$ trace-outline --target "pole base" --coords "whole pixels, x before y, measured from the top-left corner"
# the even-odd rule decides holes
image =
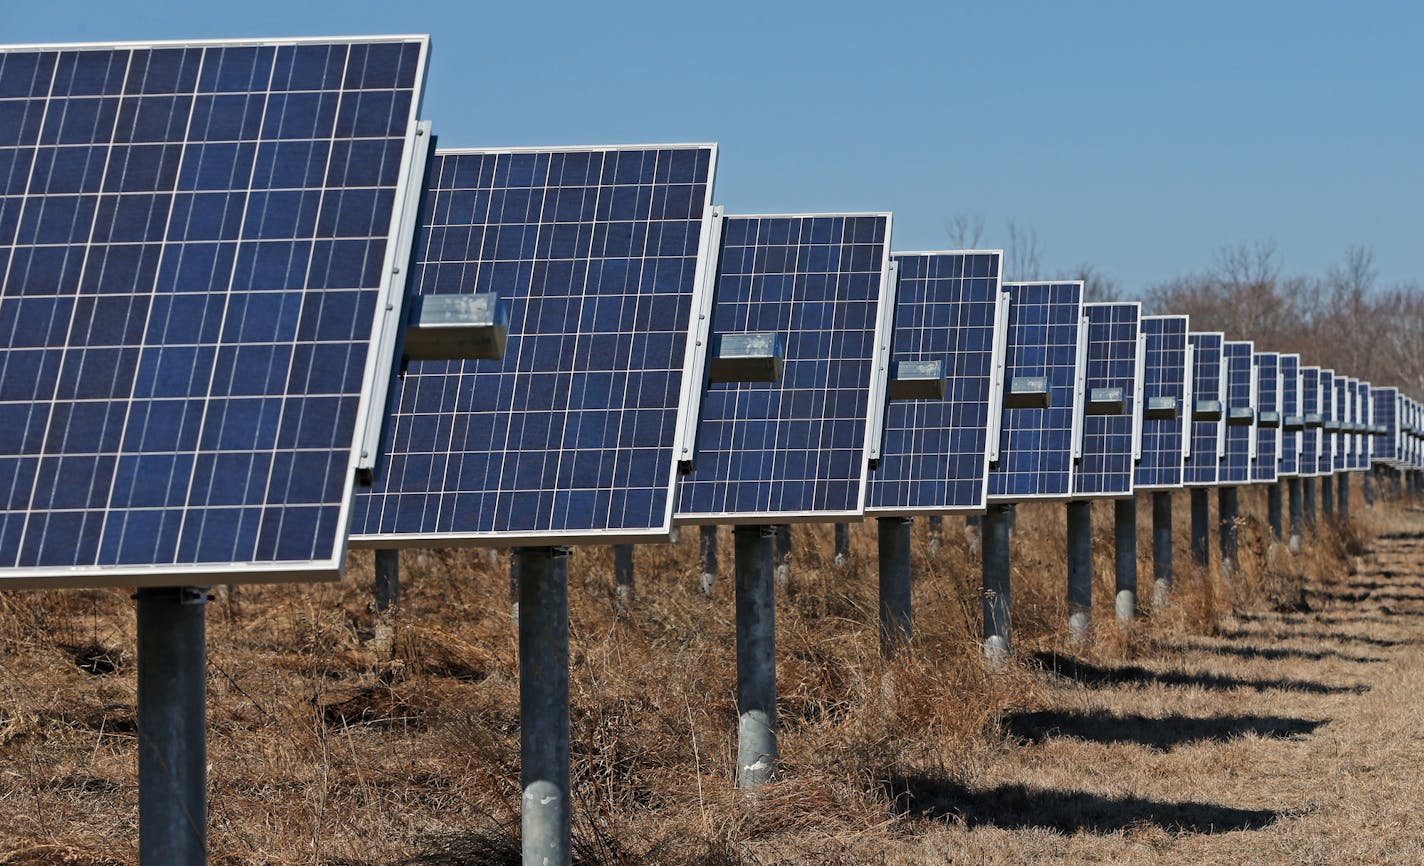
[[[1137,598],[1136,593],[1130,590],[1119,590],[1116,596],[1115,605],[1117,618],[1120,623],[1127,624],[1132,622],[1136,616]]]

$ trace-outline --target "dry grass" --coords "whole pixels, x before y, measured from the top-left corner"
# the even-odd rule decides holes
[[[609,550],[577,551],[570,568],[572,721],[577,862],[600,864],[1239,862],[1424,862],[1424,821],[1410,807],[1420,800],[1424,737],[1414,696],[1424,689],[1424,663],[1414,646],[1424,615],[1424,542],[1410,536],[1421,517],[1398,506],[1356,507],[1357,523],[1341,532],[1322,527],[1300,556],[1268,542],[1263,492],[1242,491],[1241,564],[1229,581],[1189,564],[1186,495],[1176,500],[1177,580],[1173,607],[1125,632],[1112,619],[1111,508],[1095,508],[1095,633],[1084,647],[1065,644],[1063,506],[1022,506],[1014,546],[1015,664],[993,672],[978,657],[978,561],[957,519],[946,519],[944,548],[932,559],[916,526],[915,645],[888,668],[878,657],[873,525],[853,529],[853,561],[834,567],[829,526],[797,529],[792,582],[777,601],[782,777],[753,798],[731,790],[736,690],[730,579],[720,580],[709,599],[699,592],[695,531],[679,545],[639,548],[637,601],[617,613]],[[244,587],[209,607],[209,692],[213,862],[221,864],[493,864],[518,862],[518,692],[506,559],[471,551],[403,555],[404,598],[392,652],[382,651],[369,601],[370,554],[354,556],[344,583],[303,587]],[[135,863],[134,619],[127,593],[0,593],[0,865]],[[1150,510],[1144,497],[1139,523],[1143,598],[1150,599]],[[730,539],[723,534],[722,575],[731,575]]]

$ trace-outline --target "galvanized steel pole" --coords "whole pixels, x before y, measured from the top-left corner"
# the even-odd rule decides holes
[[[1267,492],[1268,523],[1274,538],[1279,540],[1283,537],[1282,514],[1282,482],[1278,480],[1268,485]]]
[[[634,546],[630,544],[619,544],[614,546],[615,601],[620,608],[625,607],[633,600],[635,594],[634,573]]]
[[[700,529],[699,541],[701,564],[700,590],[705,594],[710,593],[718,575],[717,546],[717,527],[713,525],[702,525]]]
[[[777,740],[775,649],[775,540],[778,534],[777,527],[740,525],[734,528],[738,730],[737,786],[745,789],[758,787],[771,777],[778,757]]]
[[[1067,602],[1069,617],[1068,625],[1070,638],[1080,640],[1087,638],[1091,630],[1092,589],[1091,532],[1091,501],[1068,501],[1066,509],[1067,569]]]
[[[943,517],[940,515],[932,515],[927,518],[928,550],[931,556],[938,554],[942,546],[943,530]]]
[[[1135,498],[1114,500],[1115,581],[1116,587],[1115,606],[1117,618],[1120,623],[1129,623],[1135,618],[1137,603],[1137,534],[1136,519],[1137,511]]]
[[[910,638],[912,627],[912,574],[910,549],[912,521],[910,517],[882,517],[877,519],[879,566],[880,643],[882,657],[888,659],[893,657],[897,648]]]
[[[562,547],[516,547],[514,557],[520,561],[519,648],[521,767],[521,838],[524,863],[544,866],[567,866],[571,863],[570,826],[569,705],[567,571],[569,549]]]
[[[137,614],[137,710],[139,810],[139,857],[141,866],[201,866],[206,863],[206,804],[205,615],[208,592],[205,587],[139,589],[135,595]]]
[[[1313,528],[1316,524],[1316,488],[1315,477],[1305,477],[1301,479],[1303,492],[1302,497],[1304,526]]]
[[[1349,521],[1350,478],[1351,473],[1346,472],[1340,474],[1336,484],[1337,496],[1337,514],[1339,519],[1343,524]]]
[[[1008,657],[1011,646],[1010,532],[1011,506],[990,503],[982,520],[982,580],[984,651],[989,660],[1000,661]]]
[[[777,587],[784,588],[789,580],[790,568],[790,559],[792,551],[791,526],[785,524],[775,526],[775,582]]]
[[[850,548],[849,525],[844,523],[835,523],[834,528],[834,562],[837,566],[846,564],[849,558]]]
[[[1290,534],[1289,541],[1289,549],[1294,554],[1300,552],[1303,538],[1303,510],[1302,479],[1298,477],[1290,477],[1288,481]]]
[[[1320,477],[1322,514],[1328,519],[1333,518],[1334,513],[1335,497],[1333,490],[1333,480],[1331,475],[1321,475]]]
[[[1237,541],[1238,491],[1235,487],[1221,487],[1218,491],[1219,545],[1223,574],[1230,575],[1236,566],[1238,546]]]
[[[1206,488],[1197,487],[1190,489],[1191,546],[1194,562],[1204,567],[1209,564],[1209,515],[1208,492]]]
[[[374,553],[374,585],[373,589],[375,610],[379,616],[390,610],[399,606],[399,555],[396,549],[377,549]]]
[[[1169,602],[1173,577],[1172,566],[1173,549],[1172,526],[1172,492],[1167,490],[1157,490],[1152,493],[1153,513],[1153,535],[1154,581],[1153,603],[1154,609],[1163,609]]]

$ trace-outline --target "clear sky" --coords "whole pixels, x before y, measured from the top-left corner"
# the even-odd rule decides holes
[[[95,2],[6,2],[0,40],[16,42],[430,32],[434,45],[424,114],[446,146],[533,145],[716,141],[722,146],[716,198],[732,212],[892,209],[897,249],[944,247],[946,218],[966,212],[985,216],[985,246],[1003,246],[1009,218],[1037,232],[1048,272],[1090,262],[1118,280],[1125,295],[1208,263],[1220,246],[1274,240],[1290,272],[1320,271],[1352,242],[1373,244],[1384,281],[1424,279],[1424,3],[1076,2],[778,2],[487,2],[266,0]]]

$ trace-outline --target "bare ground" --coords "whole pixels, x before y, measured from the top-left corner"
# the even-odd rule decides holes
[[[1096,508],[1097,625],[1090,644],[1072,647],[1065,639],[1063,506],[1022,507],[1014,552],[1016,660],[1006,671],[987,670],[976,653],[978,562],[956,519],[946,519],[946,546],[932,558],[917,527],[916,645],[891,667],[877,658],[873,527],[856,527],[852,563],[831,565],[829,527],[798,530],[792,582],[778,602],[782,779],[752,798],[730,790],[736,709],[730,580],[719,581],[710,600],[697,591],[696,532],[677,545],[638,550],[638,600],[619,613],[606,549],[578,552],[570,572],[577,861],[590,864],[951,863],[1424,863],[1424,652],[1424,514],[1393,504],[1365,510],[1356,491],[1354,525],[1319,530],[1300,556],[1268,542],[1257,517],[1243,521],[1241,566],[1229,581],[1186,563],[1186,496],[1178,496],[1177,584],[1171,609],[1123,631],[1112,621],[1110,508]],[[518,680],[505,560],[474,551],[402,556],[407,589],[391,652],[383,647],[369,602],[370,554],[356,555],[342,584],[222,590],[209,612],[212,858],[215,863],[428,866],[518,862]],[[130,864],[136,862],[133,618],[128,593],[0,593],[0,864]],[[1143,596],[1150,599],[1146,501],[1139,520]],[[1264,515],[1264,496],[1243,494],[1243,514]],[[730,575],[730,538],[723,533],[723,575]]]

